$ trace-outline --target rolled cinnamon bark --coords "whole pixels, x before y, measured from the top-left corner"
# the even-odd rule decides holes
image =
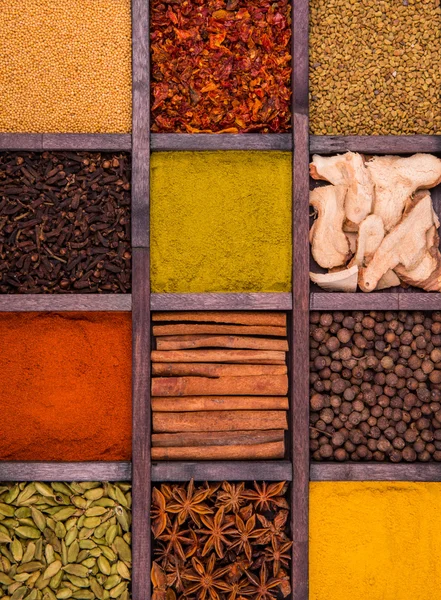
[[[211,312],[197,311],[190,311],[186,312],[178,312],[152,313],[152,321],[188,321],[252,325],[277,326],[286,326],[286,314],[277,312],[260,312],[256,311],[250,312],[242,311],[238,312],[224,311],[215,311]]]
[[[172,396],[201,396],[218,395],[235,396],[233,395],[281,396],[286,395],[288,391],[288,379],[287,375],[264,376],[224,377],[217,378],[191,377],[182,377],[152,378],[152,396],[159,396],[163,397]]]
[[[254,337],[236,336],[225,335],[221,336],[207,335],[184,335],[180,336],[164,336],[156,338],[156,346],[158,350],[172,350],[198,348],[216,347],[227,348],[242,348],[249,349],[270,350],[289,351],[288,342],[285,340]]]
[[[207,377],[236,376],[280,375],[287,374],[287,366],[283,365],[261,365],[231,364],[193,363],[152,363],[152,375],[157,376],[202,376]]]
[[[221,431],[260,430],[271,429],[288,429],[287,414],[285,411],[266,411],[218,411],[184,412],[153,412],[153,431],[160,433],[162,432]]]
[[[153,447],[151,450],[151,458],[158,461],[163,460],[253,460],[278,459],[283,458],[285,453],[284,441],[252,445],[213,446],[195,447]]]
[[[157,336],[180,335],[207,334],[213,334],[252,335],[263,335],[281,337],[286,337],[287,334],[286,327],[260,326],[223,325],[200,324],[172,324],[168,325],[158,325],[153,327],[153,334],[156,338]]]
[[[152,410],[156,412],[183,412],[206,411],[237,410],[287,410],[289,407],[287,397],[272,397],[268,396],[264,397],[244,396],[194,396],[182,398],[178,397],[153,397],[151,401]]]
[[[279,442],[284,440],[284,430],[261,430],[226,432],[190,432],[168,433],[153,433],[151,437],[152,441],[152,446],[157,447],[217,446],[234,445],[249,445],[273,442]]]
[[[224,349],[226,350],[210,350],[202,349],[200,350],[153,351],[152,350],[151,357],[152,362],[180,363],[185,362],[216,362],[235,363],[258,364],[277,364],[281,365],[285,364],[285,352],[277,351]]]

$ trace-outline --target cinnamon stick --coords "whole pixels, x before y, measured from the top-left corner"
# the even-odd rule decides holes
[[[152,374],[155,376],[202,376],[206,377],[237,376],[280,375],[287,374],[287,366],[283,365],[261,365],[231,364],[195,363],[152,363]]]
[[[230,431],[253,430],[276,429],[288,429],[287,415],[286,411],[241,411],[223,411],[177,412],[172,413],[166,412],[153,412],[153,431],[158,433],[165,432],[208,431]]]
[[[163,397],[172,396],[198,396],[221,395],[231,396],[235,395],[280,396],[286,395],[288,391],[288,379],[287,375],[271,375],[266,376],[222,377],[218,378],[190,377],[179,377],[153,378],[151,388],[152,392],[152,396],[159,396]]]
[[[172,350],[198,348],[216,347],[233,348],[239,348],[288,351],[289,348],[287,340],[252,337],[223,335],[224,336],[202,335],[183,335],[181,336],[164,336],[156,338],[156,346],[158,350]]]
[[[151,450],[151,457],[153,461],[170,460],[254,460],[279,459],[284,457],[285,452],[284,441],[263,444],[247,445],[188,447],[153,447]]]
[[[230,311],[215,311],[211,312],[197,311],[191,311],[187,312],[180,312],[152,313],[152,321],[188,321],[252,325],[275,326],[286,327],[286,314],[279,312],[268,312],[242,311],[238,312]]]
[[[211,446],[240,445],[249,445],[280,441],[284,441],[284,430],[262,430],[227,432],[201,432],[157,433],[153,433],[151,437],[153,447],[177,447],[200,446],[198,447]]]
[[[281,337],[286,337],[287,334],[286,327],[260,326],[223,325],[200,324],[172,324],[168,325],[158,325],[153,327],[153,335],[156,336],[198,334],[222,334],[245,335],[263,335]]]
[[[174,397],[153,397],[151,401],[152,410],[160,412],[182,412],[205,411],[240,410],[287,410],[289,407],[287,397],[274,397],[268,396],[264,397],[244,396],[193,396],[184,398]]]
[[[241,350],[232,349],[220,350],[208,350],[202,349],[200,350],[153,351],[152,350],[151,357],[152,362],[164,362],[168,363],[172,362],[176,363],[187,362],[218,362],[235,363],[258,364],[277,364],[281,365],[285,364],[285,352],[277,351]]]

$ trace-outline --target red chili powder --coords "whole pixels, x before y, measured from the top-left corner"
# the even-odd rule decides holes
[[[0,460],[86,461],[91,460],[128,460],[131,456],[131,316],[123,313],[32,313],[22,314],[0,313]]]

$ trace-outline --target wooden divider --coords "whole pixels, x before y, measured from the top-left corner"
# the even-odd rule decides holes
[[[432,310],[441,308],[441,303],[437,294],[391,292],[368,294],[309,293],[309,179],[308,166],[310,153],[330,154],[349,150],[370,153],[388,153],[441,152],[441,136],[309,136],[308,110],[308,0],[293,0],[292,37],[292,110],[293,134],[150,134],[149,0],[132,0],[133,56],[133,134],[0,134],[0,150],[53,150],[132,151],[132,224],[133,270],[131,295],[16,295],[0,296],[0,311],[132,311],[133,335],[133,462],[45,463],[0,462],[0,480],[133,480],[133,569],[132,600],[150,600],[151,538],[149,516],[152,481],[185,481],[193,477],[200,480],[291,480],[291,525],[294,544],[292,568],[293,600],[308,600],[308,498],[309,481],[379,480],[388,481],[441,481],[441,464],[361,464],[309,463],[309,310]],[[291,310],[290,440],[292,452],[291,461],[218,462],[164,462],[152,465],[150,461],[150,310]],[[292,293],[268,294],[150,294],[149,249],[149,175],[151,151],[256,150],[293,151],[293,256]]]

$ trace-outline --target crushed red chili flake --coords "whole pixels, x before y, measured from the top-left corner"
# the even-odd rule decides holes
[[[253,132],[285,132],[291,129],[290,101],[291,61],[290,47],[291,31],[291,8],[289,0],[151,0],[152,104],[152,132],[222,133]]]

